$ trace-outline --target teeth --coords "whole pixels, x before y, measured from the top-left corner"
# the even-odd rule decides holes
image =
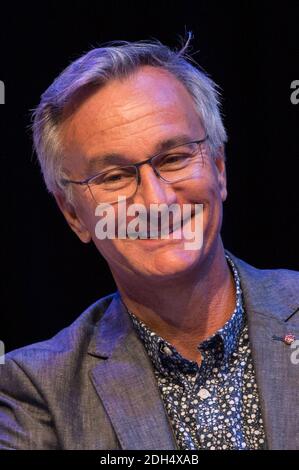
[[[183,227],[186,223],[190,221],[192,217],[192,215],[190,219],[188,216],[185,220],[181,220],[177,221],[171,226],[162,227],[160,231],[159,229],[158,231],[154,229],[153,232],[152,237],[150,231],[150,227],[148,227],[148,232],[143,234],[138,234],[137,238],[150,239],[156,239],[161,237],[161,235],[169,235],[174,232],[178,229]],[[136,233],[132,233],[132,234],[128,233],[127,236],[130,237],[131,235],[135,237]]]

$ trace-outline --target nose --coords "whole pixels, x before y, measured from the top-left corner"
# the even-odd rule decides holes
[[[147,208],[151,204],[158,204],[163,203],[170,204],[174,202],[175,196],[174,190],[171,185],[165,182],[157,175],[153,169],[150,164],[146,164],[139,167],[140,175],[140,182],[137,189],[135,196],[135,203],[143,203]]]

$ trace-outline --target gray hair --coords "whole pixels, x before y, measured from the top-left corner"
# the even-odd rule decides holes
[[[209,149],[213,157],[217,151],[227,140],[227,135],[221,118],[220,105],[220,93],[216,84],[193,60],[187,53],[191,34],[181,50],[173,50],[157,41],[145,41],[129,42],[125,41],[111,42],[104,47],[94,48],[70,64],[54,81],[42,95],[39,105],[33,110],[32,117],[33,122],[32,126],[34,147],[38,157],[45,182],[50,193],[60,192],[65,190],[60,180],[65,176],[63,172],[63,140],[61,134],[62,123],[64,119],[63,114],[64,109],[75,97],[78,92],[82,91],[87,87],[103,87],[110,79],[128,77],[141,66],[148,65],[161,68],[173,74],[185,87],[193,99],[200,118],[209,138]]]

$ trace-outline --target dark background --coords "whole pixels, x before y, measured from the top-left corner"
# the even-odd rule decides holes
[[[237,2],[189,1],[177,2],[119,1],[76,1],[70,2],[7,2],[1,4],[0,48],[1,52],[0,75],[6,86],[6,104],[0,106],[1,130],[1,291],[0,295],[1,311],[0,337],[8,350],[49,337],[74,320],[90,303],[114,290],[114,284],[106,264],[93,246],[82,244],[68,227],[45,188],[33,153],[30,131],[30,110],[37,105],[41,94],[58,74],[75,58],[106,41],[118,39],[133,40],[156,38],[171,46],[178,46],[180,36],[190,29],[194,32],[193,49],[195,58],[221,87],[224,95],[223,110],[229,141],[227,147],[229,196],[224,209],[223,239],[226,247],[238,256],[258,267],[299,269],[298,248],[298,139],[299,107],[290,103],[290,83],[299,78],[298,62],[299,58],[298,2],[269,2],[247,1]]]

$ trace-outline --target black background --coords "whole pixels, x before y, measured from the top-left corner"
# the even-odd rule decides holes
[[[93,246],[82,244],[68,227],[53,200],[46,192],[32,148],[29,110],[37,105],[41,94],[69,62],[104,42],[117,39],[130,40],[157,38],[170,46],[178,47],[179,39],[188,29],[194,32],[193,49],[194,57],[222,88],[224,118],[229,137],[227,148],[229,196],[224,209],[223,239],[226,247],[238,256],[258,267],[299,269],[298,248],[298,139],[299,107],[290,102],[290,83],[299,78],[299,2],[265,2],[251,1],[233,2],[193,1],[173,2],[99,1],[81,1],[70,2],[7,2],[1,4],[0,51],[0,79],[5,82],[6,104],[0,106],[1,128],[1,292],[0,296],[1,310],[0,337],[8,350],[49,337],[75,319],[90,303],[114,290],[113,280],[106,264]]]

